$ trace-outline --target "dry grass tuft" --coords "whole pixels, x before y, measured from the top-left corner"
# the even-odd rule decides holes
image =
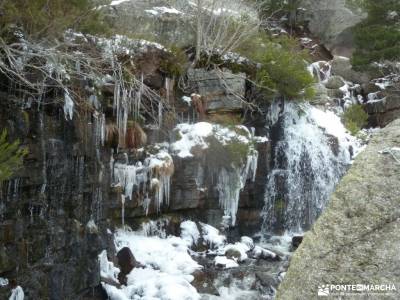
[[[147,136],[143,129],[141,127],[137,122],[133,122],[128,128],[126,134],[125,140],[125,144],[126,148],[131,149],[135,149],[139,148],[143,146],[147,143]]]

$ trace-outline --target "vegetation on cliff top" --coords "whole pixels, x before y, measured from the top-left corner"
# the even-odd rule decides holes
[[[226,55],[231,51],[236,51],[249,58],[255,63],[251,70],[247,67],[239,68],[233,64],[229,64],[229,67],[243,71],[271,94],[279,94],[288,99],[309,96],[312,77],[306,70],[306,53],[295,47],[295,42],[289,39],[274,39],[260,27],[261,21],[257,17],[260,7],[260,2],[256,1],[254,7],[243,1],[237,1],[241,4],[234,9],[243,9],[239,17],[231,14],[230,5],[219,1],[209,9],[202,1],[198,1],[200,11],[207,15],[195,17],[199,22],[198,26],[193,28],[195,36],[200,36],[200,42],[197,38],[198,44],[191,45],[197,50],[193,58],[195,62],[199,59],[199,54],[202,50],[206,55],[206,64],[219,67],[221,63],[214,64],[210,57],[216,53],[221,57],[221,62],[226,60]],[[65,1],[57,0],[21,1],[4,0],[0,7],[2,15],[0,35],[7,44],[11,35],[17,27],[30,42],[45,39],[49,41],[59,39],[57,50],[62,46],[62,38],[67,29],[79,32],[105,35],[111,31],[105,20],[104,10],[100,9],[101,4],[110,1],[79,0]],[[172,77],[179,77],[185,74],[186,68],[190,65],[187,60],[185,51],[175,45],[170,45],[171,55],[161,62],[160,70]],[[290,6],[284,5],[283,9],[290,10],[295,1],[290,1]],[[224,14],[209,12],[210,9],[223,10]],[[205,33],[201,28],[207,28]],[[256,64],[260,65],[257,69]]]

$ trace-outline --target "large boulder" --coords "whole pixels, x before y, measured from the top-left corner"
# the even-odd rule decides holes
[[[340,76],[344,79],[352,82],[361,84],[370,82],[370,77],[365,73],[358,72],[353,69],[349,58],[341,56],[335,56],[332,61],[332,75]]]
[[[367,147],[356,159],[348,173],[339,184],[337,189],[330,199],[329,205],[310,231],[305,234],[303,241],[293,256],[287,273],[278,291],[276,299],[316,299],[319,286],[323,285],[358,284],[399,284],[400,280],[399,268],[400,264],[400,239],[394,237],[400,236],[400,165],[390,153],[381,150],[390,149],[397,154],[398,158],[400,153],[394,149],[400,145],[400,118],[376,134]],[[384,299],[399,299],[400,286],[397,286],[397,293],[385,295]],[[360,295],[346,298],[347,299],[360,299]]]
[[[123,247],[117,254],[118,265],[120,269],[120,273],[118,275],[118,279],[120,283],[126,285],[127,283],[127,277],[126,277],[135,267],[139,267],[140,265],[136,260],[133,254],[129,248],[127,247]]]
[[[331,76],[327,81],[325,84],[326,88],[331,89],[338,89],[344,86],[345,84],[345,83],[342,77],[338,76]]]
[[[307,23],[308,23],[308,27],[312,34],[319,37],[324,45],[335,55],[341,55],[350,56],[353,50],[353,42],[352,27],[359,23],[366,15],[362,11],[350,8],[346,0],[302,0],[301,5],[306,10],[302,10],[301,19]]]
[[[315,83],[313,86],[314,92],[315,90],[315,95],[311,101],[310,102],[315,105],[323,105],[327,104],[330,100],[327,89],[324,84],[320,83]]]

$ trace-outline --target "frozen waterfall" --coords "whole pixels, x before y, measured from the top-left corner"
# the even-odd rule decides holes
[[[352,157],[357,150],[357,140],[347,133],[339,117],[332,112],[320,110],[307,104],[285,103],[274,103],[268,118],[271,131],[275,136],[271,137],[272,143],[272,154],[271,171],[266,182],[265,204],[263,212],[264,222],[263,226],[264,232],[279,231],[288,231],[297,232],[308,228],[316,219],[324,208],[336,185],[344,174],[351,163]]]

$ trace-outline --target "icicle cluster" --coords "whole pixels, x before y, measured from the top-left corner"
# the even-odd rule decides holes
[[[124,199],[132,199],[132,195],[134,191],[138,191],[143,194],[142,205],[147,215],[150,203],[149,193],[154,192],[154,204],[158,212],[159,212],[163,204],[169,205],[170,189],[171,177],[174,172],[174,166],[172,158],[166,151],[161,151],[154,155],[151,155],[145,159],[144,163],[138,162],[136,164],[130,165],[127,163],[115,163],[113,168],[114,172],[114,179],[115,185],[120,185],[124,192]]]
[[[129,165],[126,163],[114,163],[114,181],[118,184],[123,188],[125,198],[131,199],[133,192],[135,186],[138,190],[141,185],[144,192],[147,189],[143,186],[147,182],[148,176],[148,171],[145,166],[144,167],[140,161],[134,165]]]
[[[227,169],[223,168],[219,171],[218,176],[218,180],[217,189],[219,193],[219,203],[220,207],[224,210],[224,216],[229,218],[233,227],[236,223],[236,214],[237,214],[241,190],[244,188],[248,179],[255,181],[257,168],[258,158],[258,153],[255,149],[251,149],[247,157],[245,165],[237,167],[232,170],[228,171]]]
[[[116,117],[118,130],[119,132],[120,144],[123,145],[125,140],[125,138],[129,116],[137,117],[139,113],[141,100],[141,94],[140,90],[135,90],[131,85],[127,85],[123,78],[123,73],[121,65],[116,61],[112,60],[113,64],[115,82],[114,89],[114,96],[113,107]]]
[[[105,114],[99,113],[96,110],[94,114],[93,113],[94,121],[94,129],[95,145],[99,145],[104,146],[106,133],[106,121]]]
[[[162,151],[154,155],[153,155],[146,159],[145,162],[149,172],[149,178],[152,178],[151,183],[151,188],[155,190],[155,203],[158,211],[160,211],[161,205],[164,203],[169,206],[170,196],[170,189],[171,177],[174,172],[174,166],[172,158],[166,151]]]

